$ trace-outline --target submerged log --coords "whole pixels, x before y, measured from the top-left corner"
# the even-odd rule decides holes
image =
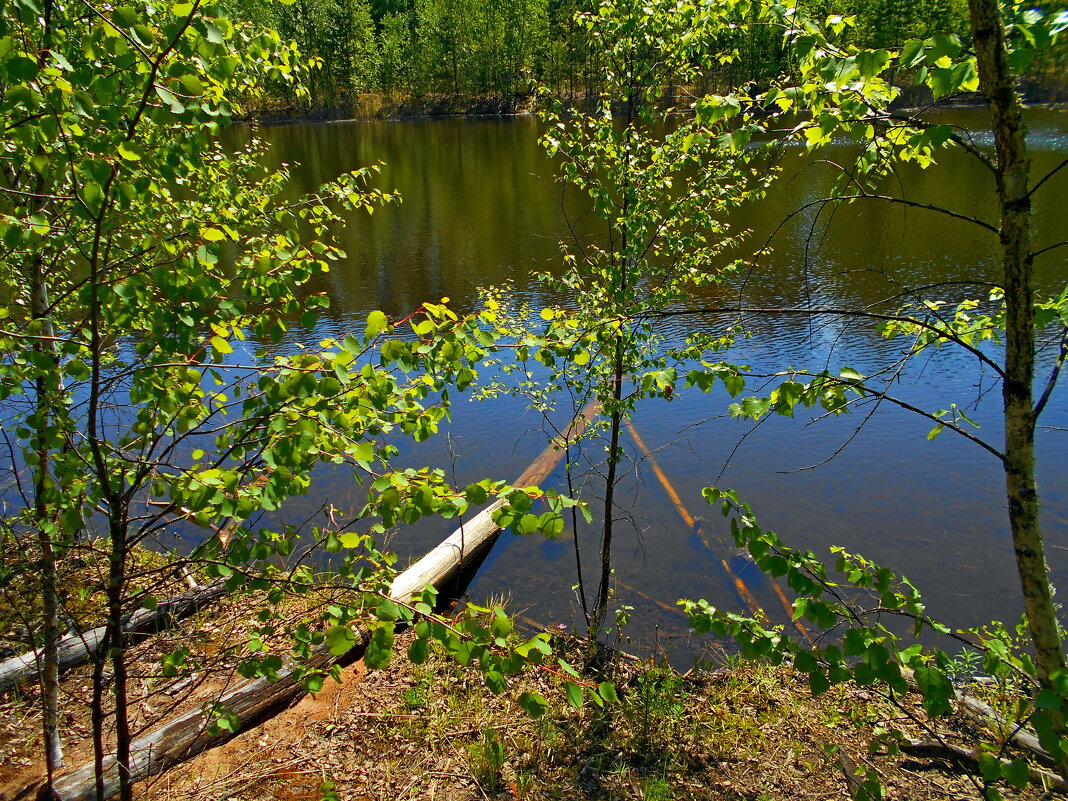
[[[749,609],[755,619],[767,621],[768,617],[744,580],[731,565],[728,554],[737,554],[743,557],[744,561],[749,562],[748,556],[731,544],[723,542],[713,543],[704,528],[700,519],[696,518],[688,511],[674,487],[660,466],[652,451],[648,447],[638,433],[630,419],[624,419],[627,429],[665,491],[683,522],[690,528],[710,552],[720,556],[720,561],[726,576],[731,582],[739,597]],[[774,577],[770,577],[770,583],[788,618],[805,640],[811,642],[811,637],[801,621],[794,618],[794,611],[790,602]]]
[[[262,722],[307,693],[298,676],[296,665],[287,660],[275,682],[262,678],[240,682],[217,699],[217,705],[225,708],[236,722],[226,731],[212,725],[219,719],[215,708],[198,708],[160,725],[135,738],[131,744],[130,775],[134,782],[159,774],[168,768],[227,741],[240,732]],[[438,588],[453,577],[474,559],[501,529],[492,519],[493,512],[502,507],[503,501],[497,501],[463,524],[443,542],[396,577],[390,588],[390,598],[405,602],[428,586]],[[591,402],[578,415],[561,438],[551,443],[513,484],[519,488],[544,482],[561,460],[566,444],[578,438],[599,412],[599,404]],[[56,801],[89,801],[98,797],[96,769],[91,763],[57,777],[54,784]],[[307,664],[312,669],[327,670],[334,664],[354,661],[362,655],[369,638],[369,631],[361,628],[355,632],[358,642],[344,655],[338,658],[322,647]],[[119,767],[114,757],[106,759],[102,778],[103,798],[109,798],[118,791],[120,783]]]
[[[126,617],[121,625],[125,640],[129,644],[135,643],[188,617],[226,594],[225,579],[219,579],[209,584],[196,587],[182,594],[163,601],[154,609],[139,609]],[[93,660],[100,647],[106,627],[101,626],[85,632],[66,635],[58,643],[59,671],[63,672]],[[39,679],[43,657],[40,651],[34,650],[0,662],[0,694],[18,685]]]

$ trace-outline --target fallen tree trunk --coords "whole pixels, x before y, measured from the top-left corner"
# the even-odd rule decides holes
[[[1019,747],[1029,751],[1049,766],[1056,767],[1056,760],[1041,744],[1037,735],[1018,724],[1006,719],[985,702],[958,692],[956,698],[962,709],[982,721],[992,732]]]
[[[261,722],[287,706],[296,698],[305,693],[294,663],[287,663],[279,672],[276,682],[263,678],[242,682],[220,696],[216,702],[241,722],[233,731],[213,726],[219,715],[212,709],[194,709],[135,738],[131,744],[130,771],[135,782],[159,773],[169,767],[230,739],[238,732]],[[55,799],[59,801],[92,801],[97,798],[97,778],[94,763],[89,763],[56,779],[54,783]],[[110,798],[118,791],[120,783],[119,767],[114,757],[105,761],[104,774],[100,778],[104,798]],[[325,650],[317,653],[306,665],[312,669],[329,667],[336,659]],[[368,634],[361,629],[355,650],[366,646]],[[47,798],[47,787],[42,787],[40,798]]]
[[[223,706],[237,723],[222,731],[213,725],[218,719],[217,708],[202,708],[192,710],[135,738],[131,745],[130,770],[133,781],[140,781],[226,741],[291,704],[306,693],[294,663],[286,661],[275,682],[262,678],[241,682],[219,697],[216,706]],[[428,586],[439,587],[457,574],[476,557],[501,529],[492,520],[493,513],[504,504],[498,500],[478,514],[425,556],[396,577],[390,588],[390,597],[405,602]],[[100,797],[109,798],[119,789],[119,767],[113,757],[106,761],[102,778],[97,776],[92,762],[60,776],[54,781],[55,801],[89,801],[98,798],[98,781],[104,790]],[[599,411],[599,405],[591,401],[575,419],[562,438],[551,443],[514,483],[518,488],[543,482],[561,460],[566,442],[576,440]],[[308,668],[325,670],[336,662],[351,662],[359,658],[368,644],[369,632],[361,628],[355,632],[358,638],[354,647],[341,657],[333,656],[323,646],[310,660]]]
[[[988,755],[979,749],[968,749],[939,741],[915,740],[902,743],[900,747],[903,753],[920,758],[944,760],[955,764],[972,773],[980,773],[980,758]],[[1028,764],[1027,769],[1031,781],[1038,785],[1060,794],[1068,793],[1068,782],[1056,774]],[[999,766],[1008,766],[1009,760],[998,757]]]
[[[220,579],[159,603],[155,610],[140,609],[127,616],[122,625],[122,630],[127,643],[133,643],[173,625],[178,621],[188,617],[226,594],[225,580]],[[101,626],[82,633],[66,635],[58,643],[59,671],[63,672],[91,661],[99,650],[106,627]],[[18,685],[38,680],[44,659],[42,653],[35,650],[8,659],[0,664],[0,693],[5,692]]]
[[[1022,724],[1009,720],[1000,714],[991,706],[985,702],[956,690],[955,697],[961,711],[974,717],[996,736],[1032,753],[1039,760],[1052,767],[1056,768],[1056,760],[1041,744],[1036,734]],[[914,672],[908,668],[903,668],[902,673],[912,691],[919,692],[919,687],[916,681]]]

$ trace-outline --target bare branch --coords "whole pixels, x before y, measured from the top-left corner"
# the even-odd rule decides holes
[[[1058,380],[1060,370],[1068,357],[1068,327],[1065,327],[1062,333],[1058,356],[1055,362],[1043,393],[1035,405],[1033,414],[1036,421],[1043,411]]]
[[[848,317],[859,317],[878,320],[909,323],[930,331],[963,348],[973,355],[982,363],[994,370],[999,376],[1004,377],[1003,369],[979,349],[965,342],[950,332],[946,331],[917,318],[861,310],[832,308],[762,307],[724,306],[666,311],[657,313],[656,317],[663,318],[701,314],[730,313],[735,314],[802,314],[814,316],[833,315]]]
[[[1032,253],[1032,258],[1037,259],[1038,257],[1063,246],[1068,245],[1068,240],[1065,240],[1046,247]]]
[[[1065,159],[1056,167],[1051,170],[1036,183],[1027,194],[1026,197],[1030,197],[1034,195],[1040,187],[1060,171],[1068,165],[1068,159]]]

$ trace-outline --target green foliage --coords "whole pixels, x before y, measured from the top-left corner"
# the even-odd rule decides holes
[[[229,587],[267,593],[238,671],[242,676],[276,679],[293,671],[311,692],[321,689],[326,675],[312,657],[348,653],[360,638],[356,622],[373,612],[365,659],[372,668],[388,665],[396,623],[430,615],[430,603],[404,604],[385,598],[395,556],[377,550],[375,536],[394,524],[432,515],[455,517],[495,493],[515,529],[559,533],[568,499],[486,480],[457,492],[439,470],[389,467],[397,448],[389,438],[428,439],[448,414],[451,393],[469,388],[494,340],[483,319],[459,316],[444,303],[427,303],[400,321],[373,310],[355,335],[278,348],[297,326],[311,328],[327,300],[306,287],[344,255],[331,238],[348,214],[394,200],[393,195],[367,188],[368,169],[342,175],[305,198],[291,197],[287,171],[265,169],[258,140],[236,150],[222,145],[218,135],[240,110],[233,98],[255,99],[273,82],[285,82],[297,93],[302,60],[277,34],[230,23],[214,6],[149,4],[88,14],[66,6],[28,2],[6,6],[0,16],[0,118],[8,134],[0,148],[0,282],[8,289],[0,331],[0,401],[14,461],[5,479],[21,490],[22,505],[9,508],[4,534],[47,555],[46,583],[93,526],[107,530],[108,572],[100,607],[108,609],[108,636],[116,637],[123,616],[152,597],[127,594],[131,547],[180,521],[205,532],[190,556]],[[303,556],[283,570],[303,531],[249,521],[310,490],[312,470],[324,463],[346,466],[368,490],[368,502],[350,519],[310,529],[311,545],[340,556],[333,581],[351,592],[290,632],[288,649],[267,647],[280,622],[279,606],[286,596],[310,594],[318,581]],[[503,678],[550,651],[544,638],[509,650],[510,621],[498,610],[484,627],[476,610],[451,629],[435,619],[434,630],[459,661],[480,660],[490,689],[502,692]],[[163,659],[163,672],[173,676],[196,669],[183,652]],[[125,671],[122,649],[111,649],[112,676]],[[527,520],[534,499],[546,498],[550,511]],[[235,731],[237,719],[220,710],[216,727]],[[124,685],[116,680],[117,705],[125,709]]]
[[[893,699],[918,691],[925,712],[932,719],[953,712],[958,690],[953,680],[960,676],[961,666],[981,666],[986,674],[1013,687],[1009,726],[1033,726],[1045,748],[1056,757],[1063,746],[1054,733],[1054,714],[1062,710],[1068,698],[1068,683],[1042,689],[1033,662],[1014,636],[1000,624],[957,633],[928,616],[919,592],[907,579],[856,554],[832,547],[836,560],[833,574],[814,553],[787,547],[774,532],[760,528],[749,506],[739,500],[735,491],[710,488],[704,492],[709,503],[719,505],[730,526],[735,543],[746,550],[763,573],[783,578],[794,594],[793,619],[807,621],[818,631],[841,632],[835,639],[801,643],[788,637],[783,626],[768,627],[765,622],[714,607],[705,600],[679,602],[689,615],[694,631],[735,639],[745,657],[779,663],[788,660],[796,670],[807,675],[811,691],[817,695],[846,682],[874,689]],[[990,742],[991,751],[981,762],[984,780],[995,783],[1002,780],[1020,788],[1030,781],[1026,762],[998,759],[998,743]],[[924,644],[923,632],[955,637],[971,655],[950,657],[944,650]],[[882,736],[883,744],[897,742],[904,734],[891,729]],[[907,638],[898,622],[911,624]]]
[[[629,723],[634,732],[635,746],[639,751],[656,747],[669,749],[679,736],[682,723],[686,715],[686,702],[688,696],[680,676],[670,668],[650,667],[633,681],[626,695],[621,714]]]
[[[642,796],[645,801],[670,801],[674,796],[671,790],[671,786],[665,778],[661,777],[649,777],[642,781]]]
[[[520,0],[504,3],[481,0],[421,0],[400,4],[370,3],[366,0],[296,0],[290,3],[272,3],[261,0],[230,0],[226,7],[236,17],[277,29],[283,37],[295,41],[301,52],[311,57],[312,70],[308,78],[311,106],[319,108],[358,103],[360,93],[379,91],[405,93],[417,98],[429,93],[474,97],[489,94],[508,101],[528,93],[530,79],[543,72],[549,33],[547,0]],[[292,99],[284,85],[273,86],[275,96],[289,103]]]
[[[510,108],[527,96],[533,80],[579,104],[595,99],[604,86],[605,53],[596,34],[587,27],[586,19],[598,6],[589,0],[415,0],[401,3],[360,0],[293,0],[277,3],[260,0],[227,0],[224,6],[229,17],[276,29],[310,59],[310,103],[316,108],[358,105],[362,94],[379,92],[416,99],[431,94],[463,100],[491,96],[503,101],[499,107]],[[856,52],[864,75],[882,72],[895,50],[909,54],[902,68],[889,65],[888,79],[917,103],[954,89],[972,86],[974,69],[934,63],[955,48],[969,46],[969,18],[966,0],[936,0],[927,4],[911,0],[820,0],[804,4],[803,13]],[[732,9],[731,24],[693,30],[719,53],[718,60],[700,75],[695,85],[732,93],[752,83],[764,88],[795,64],[796,52],[781,36],[778,24],[801,18],[793,3],[774,5],[762,3],[676,4],[697,16]],[[1067,22],[1055,0],[1008,7],[1015,43],[1014,64],[1033,92],[1047,97],[1063,93],[1065,86],[1056,69],[1064,49],[1051,38]],[[269,80],[271,102],[291,104],[300,100],[287,82]],[[920,78],[921,93],[914,90],[908,70],[918,55],[930,74]]]

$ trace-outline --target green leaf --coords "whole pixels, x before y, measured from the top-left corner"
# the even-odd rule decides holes
[[[167,104],[171,112],[177,115],[181,115],[185,112],[185,108],[174,94],[166,88],[157,83],[153,87],[160,100]]]
[[[912,68],[924,62],[925,56],[924,41],[917,39],[912,39],[905,42],[900,55],[900,62],[903,67],[908,68]]]
[[[619,699],[614,684],[606,681],[600,683],[598,687],[598,692],[603,699],[609,703],[617,703]]]
[[[125,160],[130,161],[140,161],[142,157],[139,147],[133,143],[122,141],[118,145],[117,149],[120,157]]]
[[[219,336],[215,336],[211,338],[210,342],[213,348],[220,354],[225,355],[232,353],[233,349],[228,341]]]
[[[988,753],[984,753],[979,756],[979,766],[982,777],[988,782],[997,782],[1001,777],[1001,768],[1000,761],[994,756]]]
[[[500,695],[507,689],[507,685],[503,676],[500,672],[493,670],[489,670],[484,673],[483,678],[486,685],[494,695]]]
[[[519,705],[533,718],[539,718],[548,710],[548,703],[544,697],[537,693],[530,693],[526,692],[521,694],[518,700]]]
[[[387,317],[383,312],[377,310],[372,312],[368,315],[365,333],[365,340],[371,340],[389,327],[389,321]]]
[[[1016,759],[1001,765],[1001,773],[1004,779],[1010,784],[1020,790],[1024,790],[1030,782],[1030,772],[1029,767],[1026,761],[1021,759]]]
[[[825,674],[818,670],[809,674],[809,683],[812,694],[817,696],[827,691],[830,686],[830,682]]]
[[[593,519],[593,513],[588,503],[582,502],[578,507],[584,519],[587,524],[592,523]]]
[[[381,621],[395,622],[402,617],[402,609],[395,603],[388,599],[381,599],[376,608],[376,616]]]
[[[373,442],[366,441],[360,443],[353,451],[353,459],[363,467],[368,468],[375,455]]]
[[[959,37],[955,34],[946,34],[938,34],[929,39],[926,44],[928,48],[927,55],[927,60],[928,64],[933,64],[940,59],[944,57],[954,58],[962,51],[962,45]]]
[[[876,50],[874,51],[863,51],[856,56],[856,63],[862,75],[866,80],[870,80],[880,73],[886,68],[890,61],[890,55],[888,51],[884,50]]]
[[[475,505],[480,505],[486,502],[488,498],[488,493],[485,487],[480,484],[470,484],[465,490],[465,496],[469,503]]]
[[[429,655],[429,649],[428,642],[424,639],[420,638],[414,640],[409,646],[407,653],[409,660],[414,664],[423,664],[427,659]]]
[[[573,682],[569,682],[565,684],[565,695],[568,704],[575,708],[582,708],[584,695],[581,686]]]
[[[64,366],[65,372],[73,379],[77,381],[82,381],[90,378],[90,369],[85,363],[78,359],[73,359]]]
[[[384,669],[389,665],[394,639],[394,627],[390,622],[376,627],[373,632],[364,655],[364,663],[370,669]]]
[[[355,647],[357,640],[352,631],[347,626],[335,626],[328,630],[325,636],[325,642],[330,653],[335,656],[342,656]]]
[[[539,517],[533,514],[528,513],[522,515],[512,526],[513,531],[518,535],[529,535],[539,532]]]
[[[537,521],[538,531],[545,537],[551,539],[555,538],[563,532],[564,526],[564,520],[560,515],[550,511],[542,514],[538,516]]]

